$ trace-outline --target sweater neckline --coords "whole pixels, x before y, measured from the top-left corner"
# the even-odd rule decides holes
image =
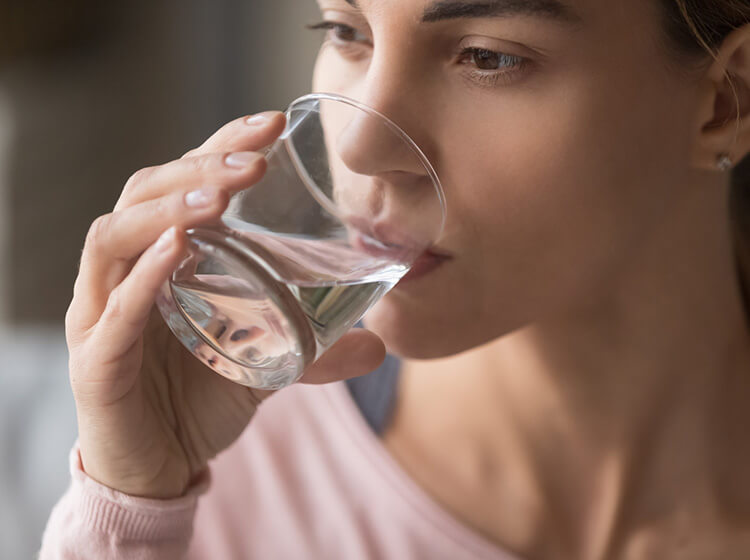
[[[383,480],[387,488],[391,489],[395,500],[412,510],[416,519],[432,526],[434,530],[447,537],[472,554],[474,558],[485,560],[521,560],[461,521],[431,496],[409,475],[390,453],[361,411],[346,382],[339,382],[324,387],[327,398],[332,406],[328,407],[337,418],[336,423],[349,439],[352,449],[357,449]],[[390,394],[393,402],[397,393],[394,389]]]

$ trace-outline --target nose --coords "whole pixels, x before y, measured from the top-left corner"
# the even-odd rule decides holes
[[[347,113],[349,118],[335,117],[329,113],[325,115],[329,123],[338,122],[338,126],[328,127],[338,131],[334,143],[333,157],[334,199],[340,211],[348,217],[348,223],[360,232],[386,244],[404,247],[419,252],[436,240],[443,223],[442,195],[435,173],[426,157],[412,140],[392,121],[380,112],[374,112],[365,106]]]
[[[342,109],[340,114],[324,113],[321,117],[328,123],[325,127],[333,136],[328,142],[334,182],[334,197],[340,210],[360,225],[353,228],[389,245],[403,245],[402,239],[412,239],[417,244],[430,244],[438,239],[445,217],[445,210],[437,176],[422,148],[430,154],[429,138],[425,124],[429,122],[429,116],[418,87],[403,89],[404,77],[408,69],[402,64],[395,64],[381,54],[374,58],[364,79],[346,92],[347,96],[356,100],[363,106],[358,109]]]
[[[409,136],[394,122],[387,115],[358,111],[353,113],[337,139],[336,150],[343,163],[353,172],[361,175],[378,176],[412,174],[418,176],[426,176],[427,172],[416,151]]]
[[[342,159],[352,171],[365,175],[375,176],[390,172],[399,172],[425,176],[426,170],[403,137],[410,138],[428,153],[427,136],[429,104],[425,98],[427,92],[415,78],[414,64],[395,46],[381,43],[376,48],[367,70],[345,88],[347,96],[358,101],[364,106],[372,109],[375,113],[352,112],[345,128],[338,139],[337,148]]]

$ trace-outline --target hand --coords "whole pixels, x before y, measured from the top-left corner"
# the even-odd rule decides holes
[[[153,306],[157,293],[186,254],[186,229],[218,220],[227,206],[231,195],[258,182],[266,170],[266,161],[257,151],[273,142],[285,127],[282,113],[264,113],[252,119],[240,119],[226,125],[200,147],[176,161],[136,172],[127,183],[113,213],[97,218],[87,236],[73,298],[66,317],[66,333],[70,354],[70,376],[77,409],[81,460],[87,474],[104,485],[131,495],[165,499],[181,496],[208,461],[236,440],[248,423],[260,403],[272,393],[239,386],[204,367],[172,335]],[[382,341],[370,331],[354,330],[345,336],[304,373],[304,382],[325,383],[361,375],[377,368],[386,355]]]

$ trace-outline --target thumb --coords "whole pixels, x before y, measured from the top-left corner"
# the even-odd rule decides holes
[[[371,372],[378,368],[384,361],[386,354],[385,344],[377,335],[365,329],[353,329],[343,336],[314,363],[310,365],[301,379],[301,383],[316,384],[324,384],[361,376]]]

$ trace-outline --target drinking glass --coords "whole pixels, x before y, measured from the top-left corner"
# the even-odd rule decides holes
[[[156,303],[173,333],[202,363],[233,381],[254,388],[274,390],[296,382],[307,367],[359,321],[407,273],[418,258],[439,239],[446,217],[444,194],[436,172],[418,145],[388,117],[354,100],[333,94],[317,93],[294,100],[286,112],[287,126],[278,140],[264,153],[269,167],[262,181],[233,196],[220,224],[188,230],[189,253],[164,286]]]

